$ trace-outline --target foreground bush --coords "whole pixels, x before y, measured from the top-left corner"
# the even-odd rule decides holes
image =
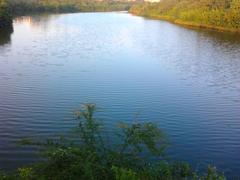
[[[36,142],[27,140],[23,140],[23,144],[42,147],[42,151],[43,161],[29,167],[19,168],[17,172],[11,175],[0,174],[0,180],[7,180],[15,179],[26,180],[82,180],[109,180],[155,180],[159,179],[166,180],[196,179],[207,180],[221,180],[225,179],[223,175],[219,174],[215,168],[209,166],[207,172],[200,175],[193,171],[189,164],[181,162],[170,162],[164,159],[164,152],[168,145],[167,139],[163,132],[155,125],[151,123],[120,124],[118,132],[110,138],[105,135],[102,124],[93,116],[96,109],[95,105],[91,104],[87,104],[80,110],[75,113],[77,119],[79,123],[73,136],[63,138],[48,140],[45,142]]]

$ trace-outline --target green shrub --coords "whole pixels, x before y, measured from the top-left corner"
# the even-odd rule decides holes
[[[120,124],[119,128],[121,133],[110,137],[119,137],[118,143],[114,145],[108,142],[103,130],[103,126],[100,122],[94,115],[97,107],[93,104],[85,104],[83,108],[76,112],[75,116],[78,121],[77,131],[76,129],[74,136],[67,136],[45,141],[22,140],[22,144],[41,147],[41,154],[44,160],[29,167],[19,168],[15,174],[10,175],[1,174],[0,179],[6,180],[10,179],[39,180],[70,180],[96,180],[155,180],[159,179],[168,180],[195,179],[210,180],[225,179],[215,168],[209,167],[207,172],[201,176],[192,170],[189,164],[182,162],[171,162],[164,159],[164,152],[168,144],[168,140],[162,131],[155,125],[151,123]]]

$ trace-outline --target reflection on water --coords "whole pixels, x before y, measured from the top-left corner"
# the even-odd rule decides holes
[[[17,24],[23,24],[31,26],[32,28],[43,27],[47,27],[51,21],[58,18],[59,16],[58,14],[52,15],[54,14],[49,14],[45,13],[45,14],[29,16],[23,16],[17,17],[14,19],[14,23]]]
[[[13,27],[11,26],[12,27],[4,28],[0,28],[0,46],[5,44],[9,44],[11,41],[11,35],[13,32]]]
[[[105,109],[99,115],[111,132],[119,121],[130,122],[136,112],[140,112],[139,121],[156,121],[169,135],[173,145],[168,153],[174,158],[191,162],[196,168],[214,164],[228,175],[240,175],[240,141],[240,99],[240,41],[239,36],[227,33],[220,33],[203,30],[193,30],[162,21],[150,20],[123,13],[79,13],[75,14],[27,16],[15,19],[14,24],[14,32],[11,36],[11,43],[4,52],[0,51],[0,168],[11,168],[35,160],[32,149],[16,147],[15,142],[22,137],[31,136],[48,137],[53,134],[66,131],[72,128],[76,122],[72,118],[72,110],[81,103],[88,102],[93,102]]]
[[[201,34],[205,34],[203,35],[213,39],[215,41],[219,43],[223,43],[232,44],[240,45],[240,36],[239,34],[224,32],[218,32],[207,30],[203,31],[205,30],[199,30],[197,31]]]

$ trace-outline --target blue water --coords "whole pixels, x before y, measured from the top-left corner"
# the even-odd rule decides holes
[[[110,13],[88,13],[44,15],[27,16],[14,19],[14,32],[0,32],[0,168],[11,169],[37,160],[34,149],[16,146],[17,141],[25,137],[35,137],[44,138],[67,132],[77,124],[73,117],[73,111],[83,103],[90,102],[96,103],[99,108],[98,116],[111,133],[119,122],[143,121],[151,121],[156,123],[168,134],[171,144],[168,154],[174,159],[190,161],[197,170],[212,164],[229,176],[240,176],[240,39],[239,35],[184,28],[167,22],[147,19],[120,12]]]

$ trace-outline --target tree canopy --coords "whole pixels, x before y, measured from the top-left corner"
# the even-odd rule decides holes
[[[103,11],[110,11],[123,10],[127,10],[131,7],[130,6],[131,3],[122,1],[110,1],[106,0],[102,1],[90,0],[8,0],[9,2],[10,8],[13,14],[31,13],[38,12],[82,12]]]

